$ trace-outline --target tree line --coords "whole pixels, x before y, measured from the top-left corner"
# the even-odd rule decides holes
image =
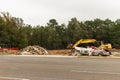
[[[65,49],[68,44],[73,43],[74,43],[80,39],[95,39],[99,41],[103,41],[106,43],[110,43],[112,44],[114,48],[120,48],[120,19],[118,19],[115,21],[113,21],[109,19],[102,20],[97,18],[93,20],[79,21],[78,22],[77,18],[72,18],[69,22],[68,20],[68,24],[59,24],[56,19],[50,19],[48,23],[47,22],[45,26],[36,25],[38,26],[32,26],[24,23],[23,19],[11,16],[8,12],[1,12],[0,15],[0,46],[7,45],[8,45],[11,47],[16,47],[20,48],[20,49],[30,45],[39,45],[48,49]]]

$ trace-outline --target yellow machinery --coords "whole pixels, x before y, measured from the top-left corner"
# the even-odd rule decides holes
[[[97,41],[96,39],[81,39],[75,43],[75,44],[71,47],[74,48],[80,44],[83,43],[93,43]],[[105,50],[112,49],[112,45],[110,43],[104,44],[103,43],[101,40],[101,45],[98,47]]]
[[[100,44],[99,48],[106,50],[112,49],[112,45],[110,43],[104,44],[103,43],[101,40],[101,46]]]
[[[111,53],[110,49],[112,49],[112,45],[110,43],[104,44],[101,40],[101,43],[99,47],[97,48],[93,46],[89,46],[94,49],[95,49],[92,53],[92,55],[96,55],[107,56],[111,55]],[[83,43],[95,43],[95,42],[99,43],[100,42],[95,39],[81,39],[79,40],[74,44],[72,45],[71,43],[68,47],[68,48],[72,48],[70,56],[71,55],[76,56],[77,54],[77,56],[86,54],[88,53],[80,53],[80,47],[79,50],[75,48],[79,48],[77,46]]]
[[[81,39],[75,43],[72,47],[73,48],[74,48],[80,44],[83,43],[93,43],[97,41],[94,39]]]

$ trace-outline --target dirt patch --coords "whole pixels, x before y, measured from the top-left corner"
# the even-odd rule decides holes
[[[19,51],[10,51],[12,50],[5,52],[0,52],[0,55],[17,55],[21,54],[22,55],[57,55],[66,56],[70,56],[71,52],[71,49],[67,49],[53,50],[48,50],[42,47],[38,46],[26,46],[28,47],[24,48],[18,52]],[[114,47],[111,51],[113,55],[113,56],[120,57],[120,49],[114,49]],[[18,53],[19,53],[19,54],[18,54]]]
[[[18,51],[19,50],[15,51],[17,50],[7,50],[9,51],[4,51],[0,52],[0,55],[17,55]]]
[[[71,51],[70,49],[65,49],[61,50],[49,50],[47,51],[51,54],[49,55],[69,55]]]

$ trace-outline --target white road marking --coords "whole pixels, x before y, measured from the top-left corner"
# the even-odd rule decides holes
[[[84,73],[89,73],[94,74],[92,73],[97,74],[109,74],[116,75],[120,75],[120,73],[118,72],[104,72],[100,71],[102,72],[98,71],[100,72],[90,71],[81,71],[75,70],[71,70],[71,72]]]
[[[13,80],[31,80],[29,79],[19,78],[7,77],[0,77],[0,79],[6,79],[10,80],[8,79]]]

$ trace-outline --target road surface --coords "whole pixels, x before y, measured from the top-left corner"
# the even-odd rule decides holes
[[[30,80],[120,80],[120,59],[115,59],[95,58],[85,58],[67,57],[49,57],[25,56],[0,56],[0,77],[15,78],[21,78],[21,80],[27,79]],[[2,80],[1,78],[0,80]]]

